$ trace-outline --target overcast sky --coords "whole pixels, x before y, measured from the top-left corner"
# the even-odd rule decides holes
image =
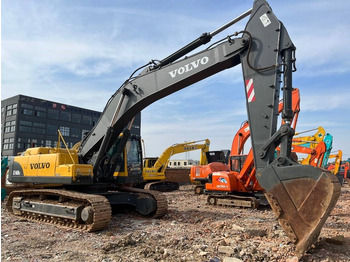
[[[167,1],[147,1],[35,0],[2,0],[1,21],[2,54],[1,61],[1,99],[21,94],[101,111],[112,94],[133,71],[153,59],[162,59],[190,42],[205,32],[210,32],[252,7],[253,1],[211,1],[207,0]],[[350,158],[349,119],[350,90],[349,86],[350,76],[350,32],[350,0],[287,1],[271,0],[270,4],[275,14],[284,24],[297,49],[297,71],[294,75],[294,86],[301,90],[301,109],[297,129],[297,133],[322,126],[333,136],[333,151],[341,149],[345,159]],[[164,149],[172,144],[208,138],[211,142],[211,150],[229,149],[234,135],[243,121],[247,119],[241,68],[239,66],[215,75],[154,103],[142,111],[142,136],[145,142],[147,156],[159,156]],[[213,41],[243,29],[247,20],[244,20],[218,36]],[[190,158],[199,159],[199,152],[190,152]]]

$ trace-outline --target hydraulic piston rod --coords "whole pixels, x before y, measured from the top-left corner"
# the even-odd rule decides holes
[[[251,8],[227,23],[215,30],[210,33],[204,33],[198,38],[190,43],[184,47],[175,52],[164,59],[156,66],[153,69],[159,68],[175,61],[180,58],[199,47],[200,46],[205,44],[209,42],[213,36],[214,36],[231,26],[246,17],[251,14],[252,10],[252,8]]]
[[[235,18],[222,26],[219,28],[210,33],[211,38],[212,37],[226,29],[251,14],[252,10],[252,8],[248,10]]]

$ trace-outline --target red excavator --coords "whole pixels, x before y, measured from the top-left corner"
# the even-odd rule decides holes
[[[200,184],[195,187],[195,194],[205,193],[209,194],[208,203],[215,205],[217,204],[231,206],[239,206],[255,208],[263,203],[267,203],[262,193],[264,190],[260,185],[255,175],[254,159],[252,150],[247,154],[243,154],[244,146],[250,135],[249,122],[245,121],[233,139],[228,163],[214,162],[204,166],[192,166],[190,175],[191,181]],[[300,109],[300,94],[299,89],[295,88],[292,93],[292,107],[294,114],[292,122],[293,129],[295,129]],[[278,113],[281,113],[283,109],[283,102],[280,100],[279,105]]]
[[[242,153],[246,142],[250,136],[249,123],[245,121],[233,139],[229,161],[227,164],[219,162],[214,162],[204,166],[193,166],[191,169],[191,181],[202,183],[195,187],[195,193],[198,194],[204,193],[209,195],[207,200],[209,204],[214,205],[237,206],[255,208],[262,204],[267,206],[267,202],[263,194],[264,190],[260,185],[255,175],[256,171],[254,165],[253,151],[251,149],[247,155]],[[315,149],[308,148],[293,144],[292,149],[293,153],[301,153],[310,155],[308,165],[320,167],[322,164],[323,156],[326,150],[325,142],[321,141]],[[294,112],[292,123],[294,130],[296,127],[297,121],[300,110],[300,93],[298,89],[294,89],[292,95],[292,108]],[[282,112],[284,102],[280,101],[279,106],[279,113]],[[297,161],[297,155],[293,154],[293,158]],[[276,147],[278,155],[281,148]]]
[[[326,146],[325,142],[321,141],[316,145],[316,147],[315,148],[311,148],[298,145],[292,145],[292,152],[297,153],[306,154],[308,155],[306,163],[304,160],[303,164],[305,164],[313,166],[321,167],[323,162],[324,156],[326,152]],[[279,147],[276,149],[279,150]]]

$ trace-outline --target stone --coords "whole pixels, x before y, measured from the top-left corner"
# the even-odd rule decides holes
[[[217,257],[214,257],[212,258],[207,262],[221,262],[221,259]]]
[[[232,225],[231,226],[231,230],[239,231],[243,231],[244,229],[244,228],[238,225],[234,224]]]
[[[249,236],[254,237],[260,236],[261,237],[265,236],[267,233],[266,229],[249,229],[245,231]]]
[[[223,253],[227,255],[231,255],[235,253],[235,251],[232,247],[228,246],[219,246],[218,248],[218,252],[221,253]]]
[[[286,259],[286,262],[298,262],[299,260],[300,259],[296,256],[292,257],[290,257]]]
[[[328,243],[339,245],[344,245],[345,242],[344,235],[339,235],[334,237],[328,238],[327,238],[324,240]]]
[[[243,262],[243,260],[237,258],[231,257],[224,257],[223,262]]]

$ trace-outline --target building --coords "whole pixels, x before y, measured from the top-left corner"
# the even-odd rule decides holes
[[[58,130],[60,130],[66,142],[68,147],[71,147],[82,139],[83,134],[90,131],[97,122],[102,112],[100,112],[78,107],[22,95],[18,95],[1,101],[1,122],[2,156],[12,156],[24,151],[28,148],[34,146],[55,147],[58,140]],[[131,132],[140,135],[140,114],[135,120]]]
[[[193,165],[199,165],[199,161],[195,160],[170,160],[168,166],[170,168],[189,168]]]

